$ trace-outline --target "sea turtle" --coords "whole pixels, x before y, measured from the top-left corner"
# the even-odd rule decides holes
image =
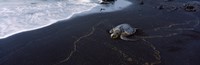
[[[111,38],[115,39],[118,38],[119,38],[119,35],[121,39],[124,40],[136,41],[136,39],[130,39],[126,37],[132,35],[136,32],[136,30],[139,28],[134,28],[129,25],[129,24],[123,23],[125,24],[121,24],[111,29],[109,32],[111,34]]]

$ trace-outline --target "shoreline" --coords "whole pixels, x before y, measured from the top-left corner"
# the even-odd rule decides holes
[[[57,19],[56,21],[55,19],[51,19],[51,20],[49,20],[50,23],[41,26],[41,25],[37,27],[34,27],[29,29],[24,29],[19,31],[15,31],[10,33],[10,34],[7,34],[5,33],[5,36],[2,37],[0,37],[0,39],[3,39],[11,36],[16,34],[23,33],[23,32],[33,31],[44,27],[46,27],[51,25],[57,23],[58,21],[67,20],[70,19],[72,16],[74,16],[75,14],[78,14],[82,12],[85,12],[86,11],[76,12],[69,15],[66,14],[67,15],[67,18],[63,18],[63,19]],[[30,3],[28,4],[29,6],[34,6],[34,4],[30,4],[31,2],[27,2],[27,3]],[[90,8],[90,9],[86,10],[87,11],[90,10],[96,6]],[[41,1],[42,3],[48,3],[48,2],[43,2]],[[49,2],[50,4],[52,4],[52,2]],[[21,4],[21,5],[25,5],[25,4]],[[1,33],[4,33],[4,32],[1,32]],[[53,3],[54,5],[55,3]],[[35,13],[36,15],[37,13]],[[59,2],[56,2],[59,3]],[[41,3],[38,3],[41,4]],[[36,1],[35,1],[36,2]],[[37,3],[36,3],[37,4]],[[94,3],[93,3],[94,4]],[[47,4],[46,4],[47,5]],[[40,12],[39,12],[40,13]],[[62,13],[62,12],[61,12]],[[34,17],[34,16],[33,16]],[[37,16],[36,16],[37,17]]]
[[[6,34],[5,36],[1,37],[0,36],[0,40],[3,39],[4,39],[8,37],[13,36],[13,35],[25,32],[32,31],[42,28],[46,27],[59,22],[60,21],[66,20],[65,21],[70,19],[74,17],[81,16],[85,16],[89,14],[101,13],[106,12],[112,12],[116,11],[121,10],[124,8],[128,7],[128,5],[132,4],[130,3],[129,3],[125,0],[126,1],[118,0],[120,1],[116,1],[116,3],[121,2],[123,5],[124,3],[127,4],[123,6],[119,6],[120,4],[121,3],[117,4],[112,5],[112,6],[116,6],[117,7],[116,10],[112,9],[113,7],[112,8],[110,4],[108,7],[106,7],[99,3],[97,6],[97,4],[93,7],[90,8],[90,9],[83,11],[74,13],[70,15],[66,18],[58,20],[49,20],[52,21],[56,21],[58,22],[54,22],[46,24],[42,26],[37,27],[29,29],[22,30],[17,32],[9,33],[11,34]],[[105,11],[98,11],[102,8],[105,8]],[[119,10],[118,7],[121,7]]]

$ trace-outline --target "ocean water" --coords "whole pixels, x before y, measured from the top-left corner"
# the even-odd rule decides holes
[[[6,38],[15,34],[22,32],[29,31],[45,27],[62,20],[70,19],[73,15],[83,15],[93,13],[110,12],[122,9],[132,4],[132,3],[129,2],[125,0],[116,0],[118,1],[114,3],[116,4],[110,5],[104,5],[98,4],[102,1],[100,0],[0,0],[0,39]],[[103,8],[104,10],[101,11],[99,10]]]

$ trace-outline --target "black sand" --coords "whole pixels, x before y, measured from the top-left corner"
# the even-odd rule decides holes
[[[17,34],[8,38],[0,40],[0,65],[196,65],[200,64],[199,59],[200,61],[200,28],[199,23],[200,13],[199,11],[193,12],[189,12],[185,11],[182,7],[183,3],[187,3],[187,0],[177,0],[173,1],[155,0],[156,1],[148,0],[144,0],[143,4],[140,4],[141,1],[130,1],[135,3],[134,4],[120,11],[113,12],[107,13],[100,13],[83,16],[75,17],[69,20],[59,22],[50,26],[40,29],[23,33]],[[141,40],[135,41],[124,41],[119,39],[115,40],[111,39],[108,33],[108,30],[117,25],[123,23],[127,23],[135,27],[141,28],[134,36],[130,38],[137,38]],[[163,5],[163,8],[157,8],[161,5]]]

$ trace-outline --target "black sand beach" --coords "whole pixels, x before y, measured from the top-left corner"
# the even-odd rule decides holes
[[[187,2],[193,2],[190,0],[174,0],[170,1],[164,0],[144,0],[142,5],[140,0],[130,0],[134,4],[122,10],[113,12],[103,13],[90,14],[90,15],[74,17],[69,20],[61,21],[50,26],[36,30],[20,33],[10,37],[0,40],[0,65],[199,65],[200,55],[200,29],[199,22],[200,14],[199,10],[193,12],[185,11],[183,5]],[[123,23],[127,23],[135,27],[139,28],[135,35],[130,38],[136,38],[141,40],[135,41],[126,41],[118,39],[116,40],[111,39],[108,31],[114,26],[118,25]],[[199,0],[194,2],[200,2]]]

